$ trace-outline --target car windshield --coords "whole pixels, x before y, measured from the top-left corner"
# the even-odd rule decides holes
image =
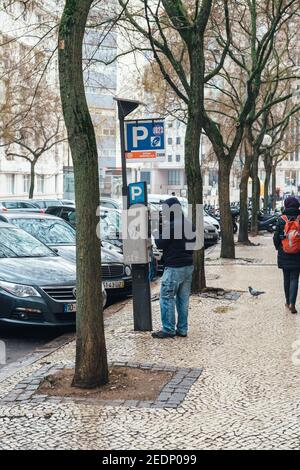
[[[33,237],[29,234],[22,230],[15,228],[7,227],[0,227],[0,258],[12,258],[43,257],[47,257],[56,256],[54,252],[52,251],[38,240]]]
[[[17,218],[10,220],[13,224],[24,230],[42,242],[47,245],[76,245],[76,239],[75,230],[69,225],[61,221],[53,219],[23,218]]]

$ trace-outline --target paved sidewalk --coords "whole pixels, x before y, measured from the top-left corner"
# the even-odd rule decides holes
[[[1,400],[10,393],[15,386],[44,367],[72,365],[74,358],[74,343],[72,342],[33,364],[28,364],[0,383],[0,448],[7,449],[214,449],[300,449],[300,366],[292,359],[300,358],[293,349],[293,344],[300,339],[300,315],[292,315],[285,310],[281,274],[277,267],[271,237],[267,236],[254,239],[262,244],[257,247],[237,247],[237,261],[219,261],[215,252],[210,252],[207,267],[208,285],[244,291],[237,301],[217,300],[195,296],[191,300],[190,319],[190,333],[188,337],[161,341],[152,339],[149,333],[137,333],[132,330],[131,302],[106,319],[107,348],[110,361],[146,363],[184,368],[204,369],[183,400],[177,408],[143,408],[132,406],[106,406],[80,403],[20,402],[5,403]],[[249,285],[267,292],[259,298],[252,298],[247,290]],[[153,303],[154,328],[159,327],[159,305],[157,301]]]

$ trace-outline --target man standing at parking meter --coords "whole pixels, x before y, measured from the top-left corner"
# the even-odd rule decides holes
[[[193,264],[193,243],[195,243],[195,236],[191,222],[185,218],[179,201],[175,196],[165,201],[162,213],[162,229],[155,241],[157,247],[163,251],[164,271],[161,282],[160,302],[162,329],[151,334],[155,339],[172,338],[176,336],[186,337],[188,330],[188,315],[189,301],[194,267]],[[175,314],[175,305],[177,310],[177,324]]]

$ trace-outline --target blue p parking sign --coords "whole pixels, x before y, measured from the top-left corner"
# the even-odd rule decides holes
[[[125,134],[126,160],[137,161],[161,161],[165,160],[165,143],[164,120],[138,120],[136,121],[125,121]]]
[[[129,206],[131,206],[135,204],[140,204],[147,205],[147,184],[144,182],[138,182],[134,183],[130,183],[128,186]]]

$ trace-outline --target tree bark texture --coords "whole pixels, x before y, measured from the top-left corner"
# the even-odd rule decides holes
[[[251,234],[255,237],[258,233],[258,214],[259,210],[260,190],[260,181],[258,177],[258,165],[259,157],[258,153],[254,148],[253,154],[252,169],[251,173],[252,179],[252,209],[251,230]]]
[[[35,167],[36,163],[35,161],[31,161],[30,166],[30,182],[29,195],[29,199],[33,199],[34,194],[35,182]]]
[[[245,244],[250,244],[249,235],[248,237],[249,229],[249,224],[248,201],[248,186],[250,175],[250,171],[252,160],[252,147],[249,143],[249,139],[246,127],[245,134],[244,144],[245,150],[245,160],[242,173],[240,185],[240,218],[238,240],[239,242]]]
[[[235,259],[235,250],[233,228],[232,217],[230,203],[230,178],[231,162],[227,162],[224,158],[219,158],[219,180],[218,184],[219,192],[219,202],[220,214],[221,234],[222,238],[221,253],[221,257],[224,258]]]
[[[66,0],[59,30],[59,70],[60,88],[64,117],[67,129],[69,142],[73,158],[75,183],[76,217],[77,295],[76,336],[76,361],[73,385],[83,388],[93,388],[108,382],[108,371],[103,319],[101,279],[101,256],[100,241],[97,236],[96,230],[98,221],[96,215],[96,211],[100,201],[99,192],[98,155],[95,134],[85,95],[82,67],[82,46],[86,23],[92,0]]]

